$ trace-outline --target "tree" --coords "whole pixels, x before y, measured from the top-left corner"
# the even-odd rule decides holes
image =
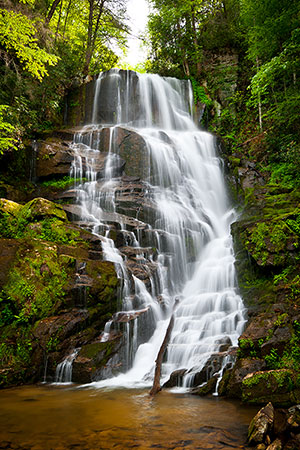
[[[207,23],[221,8],[221,2],[218,0],[180,0],[175,3],[171,0],[149,0],[153,8],[153,12],[150,16],[148,27],[152,53],[151,57],[155,67],[169,67],[173,70],[182,66],[183,72],[187,77],[194,76],[199,79],[202,72],[202,62],[201,33]]]
[[[17,13],[3,9],[0,9],[0,44],[4,50],[3,57],[7,65],[16,57],[20,63],[21,67],[33,76],[40,80],[47,74],[47,66],[52,66],[56,64],[58,60],[57,56],[49,53],[44,49],[38,45],[36,35],[36,29],[32,21],[27,17],[21,13]]]
[[[10,149],[16,149],[16,140],[13,136],[15,131],[15,127],[10,123],[6,121],[5,117],[5,113],[9,107],[8,105],[0,105],[0,155],[2,155],[5,150]]]
[[[260,129],[264,119],[268,124],[268,128],[273,121],[273,125],[280,123],[294,133],[297,122],[295,111],[300,106],[297,85],[297,81],[299,77],[300,61],[300,6],[297,0],[262,0],[258,3],[254,0],[241,0],[241,18],[246,28],[246,38],[248,46],[247,53],[249,60],[252,61],[254,74],[250,83],[251,97],[249,105],[258,106]]]

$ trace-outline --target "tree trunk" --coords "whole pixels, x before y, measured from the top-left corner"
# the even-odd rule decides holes
[[[91,48],[93,32],[93,17],[94,9],[95,3],[94,5],[94,0],[89,0],[89,13],[88,32],[85,59],[84,72],[83,70],[84,75],[87,75],[89,71],[89,67],[91,59]]]
[[[97,34],[99,27],[100,20],[102,15],[103,11],[104,4],[106,0],[101,0],[100,4],[99,5],[99,9],[96,23],[92,39],[91,48],[91,53],[93,53],[95,46]]]
[[[258,96],[258,105],[259,121],[259,126],[261,133],[263,129],[262,124],[262,114],[261,97],[259,93]],[[259,67],[258,56],[257,58],[256,56],[256,61],[257,71],[258,73]]]
[[[59,16],[56,29],[55,36],[55,43],[58,35],[61,19],[62,13],[63,0],[61,0],[59,14]]]
[[[185,49],[181,42],[181,37],[182,39],[180,25],[179,21],[177,21],[177,29],[179,41],[179,46],[182,56],[182,61],[184,72],[189,79],[190,77],[190,71],[188,61],[187,61]]]
[[[155,374],[152,388],[151,389],[149,395],[152,396],[156,395],[161,389],[160,380],[161,372],[161,368],[165,351],[170,339],[171,334],[174,324],[174,312],[179,302],[176,298],[173,310],[165,336],[162,344],[158,353],[156,361]]]
[[[69,14],[72,1],[73,0],[69,0],[68,6],[66,11],[66,15],[64,23],[63,34],[63,38],[64,40],[66,29],[66,27],[68,19]]]
[[[52,4],[49,12],[46,18],[45,23],[48,24],[49,24],[50,20],[52,19],[53,15],[61,0],[54,0]]]
[[[87,75],[89,72],[89,68],[92,56],[94,50],[101,17],[103,12],[103,8],[106,0],[101,0],[99,4],[99,9],[96,20],[95,27],[93,27],[93,22],[95,7],[96,5],[95,0],[89,0],[90,5],[89,14],[88,36],[87,39],[86,53],[84,71],[84,75]]]
[[[193,41],[195,50],[196,60],[196,65],[197,77],[199,80],[201,74],[202,66],[200,60],[200,56],[199,45],[197,35],[196,23],[194,7],[192,4],[191,11],[191,18],[193,33]]]

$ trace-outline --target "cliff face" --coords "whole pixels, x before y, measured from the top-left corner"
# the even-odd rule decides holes
[[[87,344],[101,345],[102,355],[95,365],[97,369],[107,361],[107,355],[113,354],[120,338],[116,335],[113,342],[109,346],[105,343],[97,344],[105,323],[116,309],[118,281],[113,264],[102,260],[101,241],[89,232],[82,230],[68,221],[66,213],[61,206],[42,198],[38,197],[22,206],[12,201],[4,199],[0,199],[0,221],[1,323],[1,387],[20,383],[41,381],[44,377],[54,381],[56,365],[75,348],[85,348]]]
[[[236,364],[233,369],[225,373],[219,387],[219,394],[239,398],[246,402],[264,404],[269,401],[276,405],[287,405],[299,402],[300,396],[299,369],[300,359],[300,320],[299,301],[300,297],[299,212],[299,190],[272,183],[268,172],[262,172],[259,158],[248,157],[260,143],[254,140],[232,155],[225,157],[229,170],[230,183],[233,194],[239,199],[241,212],[239,219],[232,227],[236,256],[236,265],[241,293],[247,306],[249,319],[245,330],[240,338]]]
[[[85,382],[111,374],[119,363],[114,356],[122,344],[122,329],[107,342],[102,342],[100,336],[105,324],[117,310],[118,295],[118,281],[113,265],[103,260],[101,241],[74,223],[80,216],[73,203],[75,193],[70,189],[65,192],[70,180],[66,178],[74,156],[70,144],[74,129],[54,133],[50,138],[39,141],[34,148],[35,165],[24,164],[25,158],[20,154],[15,162],[6,157],[6,173],[0,184],[1,199],[0,208],[0,242],[1,336],[2,386],[29,381],[40,381],[47,365],[47,379],[54,379],[56,366],[76,348],[80,349],[74,363],[74,381]],[[300,293],[299,260],[300,207],[298,190],[270,182],[270,172],[260,170],[264,153],[260,139],[253,138],[237,148],[234,153],[225,150],[223,154],[232,196],[240,209],[240,218],[232,227],[236,253],[240,289],[248,309],[249,320],[246,329],[240,338],[236,364],[232,369],[226,371],[219,386],[219,394],[239,398],[246,402],[263,404],[270,400],[279,406],[299,402],[300,386],[298,374],[300,359],[299,349],[300,327],[299,299]],[[122,165],[116,169],[122,173],[125,163],[127,176],[120,179],[118,207],[122,213],[128,214],[128,226],[135,226],[130,216],[135,217],[138,209],[142,221],[144,214],[152,214],[151,205],[147,205],[143,196],[144,187],[139,179],[145,170],[144,145],[132,131],[120,126],[117,130]],[[207,73],[208,85],[217,80],[213,91],[216,102],[211,120],[217,117],[219,108],[229,108],[229,99],[239,82],[237,54],[207,55]],[[116,245],[127,257],[131,274],[144,269],[146,283],[149,270],[155,270],[155,265],[142,268],[136,264],[137,255],[131,252],[123,241],[117,225],[111,235]],[[102,156],[96,161],[98,174],[101,179],[106,155],[107,128],[101,130]],[[83,121],[84,111],[76,116],[78,100],[74,93],[69,112],[76,125]],[[23,176],[22,186],[13,179],[13,173]],[[36,184],[25,181],[30,175],[37,180]],[[83,87],[90,96],[93,85]],[[215,389],[215,379],[206,393]]]
[[[226,371],[219,386],[219,394],[239,398],[246,402],[261,404],[271,401],[279,405],[295,403],[299,401],[300,383],[298,375],[300,366],[300,313],[299,309],[300,291],[299,265],[300,261],[299,248],[300,226],[300,191],[286,173],[286,179],[274,176],[270,162],[273,150],[271,140],[267,140],[267,131],[259,131],[255,117],[245,115],[245,111],[239,107],[237,99],[247,97],[246,86],[248,85],[247,62],[243,53],[239,54],[230,49],[219,52],[205,52],[205,62],[204,85],[211,100],[205,109],[202,119],[202,124],[221,136],[220,150],[224,159],[229,191],[240,213],[238,221],[231,226],[235,247],[237,272],[240,290],[248,310],[248,322],[245,330],[240,338],[236,364],[233,369]]]

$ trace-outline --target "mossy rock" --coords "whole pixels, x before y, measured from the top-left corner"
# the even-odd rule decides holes
[[[295,374],[292,370],[286,369],[280,369],[276,370],[263,371],[250,374],[245,377],[242,382],[242,400],[248,403],[259,404],[263,404],[270,401],[277,406],[289,406],[293,401],[293,392],[295,389]]]
[[[101,378],[101,371],[106,369],[106,366],[120,348],[120,336],[112,341],[91,343],[83,346],[82,347],[73,364],[73,381],[80,383],[88,383]]]
[[[8,214],[8,215],[16,218],[22,209],[23,208],[22,205],[7,199],[1,198],[0,201],[0,217],[6,214]]]
[[[205,396],[209,394],[213,394],[215,391],[218,379],[218,377],[216,376],[214,376],[207,382],[202,386],[196,388],[191,391],[192,394],[201,396]]]
[[[50,201],[40,197],[34,199],[29,202],[22,208],[21,214],[21,218],[29,222],[38,221],[47,217],[50,217],[59,219],[62,221],[67,221],[67,216],[65,212],[62,207]]]

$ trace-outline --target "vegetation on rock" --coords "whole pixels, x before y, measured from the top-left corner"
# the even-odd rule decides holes
[[[89,233],[76,228],[67,221],[65,213],[61,207],[43,198],[36,198],[23,206],[5,199],[0,199],[0,248],[1,252],[0,263],[1,270],[0,291],[0,329],[1,337],[0,356],[1,386],[42,379],[41,370],[45,363],[45,357],[49,358],[49,375],[53,376],[59,355],[64,355],[71,346],[92,341],[101,331],[106,320],[110,318],[117,308],[117,293],[118,281],[113,264],[108,262],[89,260],[88,253],[91,244],[88,240]],[[89,280],[86,300],[81,298],[81,288],[76,285],[78,266],[81,262],[85,263],[87,276]],[[80,310],[84,305],[87,309],[85,314],[81,315]],[[81,302],[86,301],[86,306]]]

